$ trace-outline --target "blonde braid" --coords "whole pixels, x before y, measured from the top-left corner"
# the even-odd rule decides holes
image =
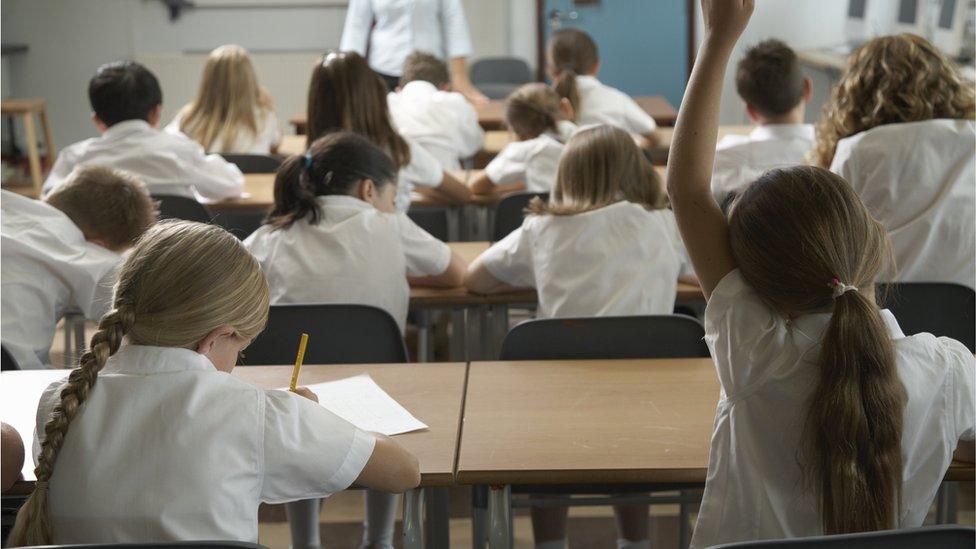
[[[45,426],[43,439],[35,470],[37,481],[34,491],[19,512],[9,541],[12,546],[51,544],[53,538],[49,520],[47,499],[50,479],[53,474],[55,462],[69,429],[71,422],[87,399],[97,380],[97,376],[109,358],[118,350],[123,338],[134,323],[134,314],[128,306],[122,305],[102,317],[98,331],[91,337],[90,348],[81,358],[79,367],[70,372],[67,384],[60,394],[60,402],[53,410]]]

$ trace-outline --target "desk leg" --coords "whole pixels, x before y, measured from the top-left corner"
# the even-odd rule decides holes
[[[449,343],[449,353],[451,361],[460,362],[464,362],[468,360],[467,347],[468,337],[465,318],[466,312],[464,309],[451,309],[450,313],[451,317],[451,335]]]
[[[508,331],[509,321],[509,306],[504,304],[493,305],[490,332],[487,346],[491,355],[489,358],[493,360],[500,355],[502,343]]]
[[[958,482],[943,482],[941,485],[937,494],[936,501],[936,524],[952,524],[957,522]]]
[[[70,315],[65,315],[64,320],[63,361],[63,366],[65,369],[69,369],[73,368],[73,360],[72,356],[74,347],[72,340],[73,333],[72,318]]]
[[[424,545],[423,534],[423,525],[422,516],[423,512],[424,488],[417,488],[407,491],[403,496],[403,549],[423,549]]]
[[[472,547],[476,549],[483,549],[485,542],[487,541],[488,487],[484,485],[474,485],[471,487],[472,503]]]
[[[489,549],[511,549],[513,545],[513,536],[511,510],[511,486],[491,486],[489,497]]]
[[[86,340],[86,325],[85,327],[86,318],[82,315],[78,315],[75,320],[75,324],[74,328],[75,334],[74,339],[75,349],[74,353],[75,361],[79,361],[81,357],[84,353],[87,345]]]
[[[450,495],[448,487],[425,488],[425,530],[424,535],[428,549],[448,549],[450,545],[449,525],[450,505]]]
[[[40,192],[42,186],[40,157],[33,113],[28,112],[23,116],[23,120],[25,128],[25,134],[31,178],[35,191]]]
[[[418,331],[417,340],[417,358],[418,362],[428,362],[431,360],[430,347],[431,323],[431,317],[430,310],[426,309],[417,309],[416,314]]]
[[[461,209],[457,207],[450,207],[446,210],[448,241],[451,242],[455,242],[459,241],[460,233],[460,225]]]
[[[488,305],[479,305],[479,306],[468,308],[466,318],[467,325],[466,336],[467,360],[483,360],[490,359],[487,341],[489,334],[488,321],[487,317],[488,313]]]

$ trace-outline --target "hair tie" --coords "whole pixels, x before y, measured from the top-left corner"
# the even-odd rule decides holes
[[[35,491],[47,491],[49,487],[49,482],[47,481],[36,481],[35,484]]]
[[[309,180],[313,179],[312,178],[313,159],[310,153],[303,154],[304,170]]]
[[[840,281],[840,279],[836,277],[833,277],[827,286],[833,289],[832,295],[834,299],[835,299],[849,291],[858,291],[858,288],[852,285],[848,285]]]

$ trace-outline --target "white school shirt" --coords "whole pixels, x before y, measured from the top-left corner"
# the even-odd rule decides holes
[[[510,142],[486,165],[485,172],[489,179],[497,185],[524,182],[528,191],[535,192],[551,192],[555,185],[559,162],[566,143],[579,128],[569,121],[559,121],[557,124],[558,134],[546,133],[527,140]]]
[[[403,136],[408,145],[410,154],[410,162],[398,171],[398,185],[395,203],[398,211],[405,212],[409,209],[411,201],[411,193],[416,186],[421,186],[435,188],[443,183],[444,171],[439,161],[415,140],[409,137]]]
[[[255,114],[255,118],[258,125],[258,131],[254,134],[246,128],[240,128],[235,137],[234,142],[227,146],[223,143],[223,137],[217,138],[208,153],[258,154],[263,155],[271,154],[271,149],[279,144],[281,140],[281,133],[275,110],[265,108],[262,117],[262,110],[258,109]],[[166,132],[173,134],[184,134],[180,128],[185,107],[174,118],[165,128]]]
[[[355,51],[364,56],[369,45],[369,65],[377,72],[392,76],[400,76],[406,56],[415,51],[427,52],[445,60],[461,57],[469,57],[473,51],[461,0],[350,0],[340,42],[340,51]]]
[[[705,492],[691,546],[697,548],[743,540],[802,537],[823,534],[817,500],[796,460],[806,414],[805,404],[817,384],[819,343],[830,320],[830,313],[809,314],[788,322],[765,304],[737,270],[723,277],[709,299],[705,314],[706,337],[722,388],[712,435]],[[880,312],[893,341],[898,375],[907,393],[902,440],[903,475],[902,499],[896,528],[921,526],[960,439],[973,439],[976,408],[974,401],[976,360],[964,345],[951,339],[922,334],[905,337],[891,312],[884,310]]]
[[[649,115],[627,94],[615,88],[603,84],[596,77],[587,75],[579,75],[575,77],[580,99],[580,105],[576,113],[576,123],[580,126],[606,124],[618,127],[631,133],[644,135],[653,132],[657,126],[653,118]]]
[[[815,128],[809,124],[769,124],[756,127],[747,135],[727,135],[717,144],[712,179],[712,190],[717,202],[721,204],[730,194],[738,194],[767,171],[773,169],[805,164],[805,155],[813,148],[815,140]]]
[[[71,145],[60,152],[52,169],[43,186],[45,195],[62,184],[76,167],[86,165],[101,165],[130,172],[144,181],[152,194],[169,194],[214,201],[239,196],[243,189],[244,178],[239,169],[218,155],[206,155],[200,144],[180,133],[175,134],[157,130],[142,120],[129,120],[112,125],[99,137],[87,139]]]
[[[123,345],[107,362],[82,408],[73,420],[55,464],[48,497],[54,544],[124,543],[222,539],[258,542],[258,504],[324,497],[347,488],[360,474],[372,453],[376,439],[312,401],[283,390],[263,390],[216,369],[206,357],[186,348]],[[46,388],[39,403],[36,437],[42,437],[46,421],[66,381],[59,381]],[[34,457],[39,453],[39,438],[35,438]]]
[[[974,153],[976,149],[976,125],[973,121],[943,119],[880,126],[839,141],[830,169],[845,178],[859,194],[872,215],[884,225],[892,242],[897,272],[889,277],[892,281],[952,282],[976,289],[976,195]]]
[[[86,241],[82,232],[63,212],[44,202],[24,197],[8,191],[0,191],[0,289],[0,339],[22,369],[39,369],[50,363],[49,355],[57,324],[69,309],[81,311],[88,319],[97,320],[110,308],[115,270],[122,257],[105,248]]]
[[[452,257],[450,248],[419,227],[403,213],[392,214],[381,212],[368,203],[351,196],[332,195],[316,198],[322,215],[315,226],[305,220],[298,221],[289,228],[275,230],[269,225],[263,226],[246,239],[244,244],[259,262],[268,280],[271,304],[300,303],[350,303],[372,305],[388,311],[397,322],[402,332],[405,326],[409,302],[408,276],[414,277],[438,275],[446,270]]]
[[[539,297],[538,317],[542,318],[561,317],[672,314],[675,302],[677,280],[682,269],[682,246],[673,214],[670,210],[648,210],[635,203],[621,201],[595,210],[568,216],[544,215],[528,215],[521,227],[490,247],[481,257],[482,263],[493,277],[511,286],[537,288]]]
[[[471,157],[482,148],[485,134],[479,124],[476,109],[459,93],[440,90],[428,81],[414,81],[407,83],[399,92],[388,93],[388,103],[392,119],[399,133],[414,140],[438,160],[443,171],[461,169],[459,158]]]

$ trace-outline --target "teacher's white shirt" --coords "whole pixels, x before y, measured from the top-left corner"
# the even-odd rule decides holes
[[[339,48],[344,51],[355,51],[365,56],[369,44],[369,64],[376,71],[387,75],[398,76],[402,74],[402,66],[407,56],[415,51],[424,51],[445,59],[468,57],[472,54],[472,48],[461,0],[350,0]]]
[[[217,370],[205,356],[184,348],[124,345],[108,361],[78,415],[73,419],[55,465],[49,489],[49,514],[56,544],[115,543],[197,540],[258,541],[258,505],[324,497],[347,488],[358,477],[372,453],[376,439],[312,401],[283,390],[263,390]],[[37,419],[37,436],[42,436],[47,418],[58,403],[65,380],[50,385],[41,396]]]
[[[820,343],[831,317],[830,313],[808,314],[789,321],[768,306],[736,269],[722,279],[710,297],[705,314],[706,339],[722,386],[714,424],[704,495],[691,546],[697,548],[745,540],[802,537],[822,534],[818,502],[796,460],[807,410],[805,404],[817,383]],[[976,418],[976,359],[959,341],[922,334],[905,337],[889,310],[880,311],[894,347],[897,373],[907,393],[902,438],[903,478],[896,528],[919,527],[926,516],[960,439],[972,440]]]
[[[892,242],[897,270],[888,280],[915,282],[952,282],[976,289],[976,163],[973,158],[976,147],[976,124],[969,120],[938,119],[918,122],[883,125],[840,140],[830,169],[845,178],[859,194],[872,215],[884,225]]]

